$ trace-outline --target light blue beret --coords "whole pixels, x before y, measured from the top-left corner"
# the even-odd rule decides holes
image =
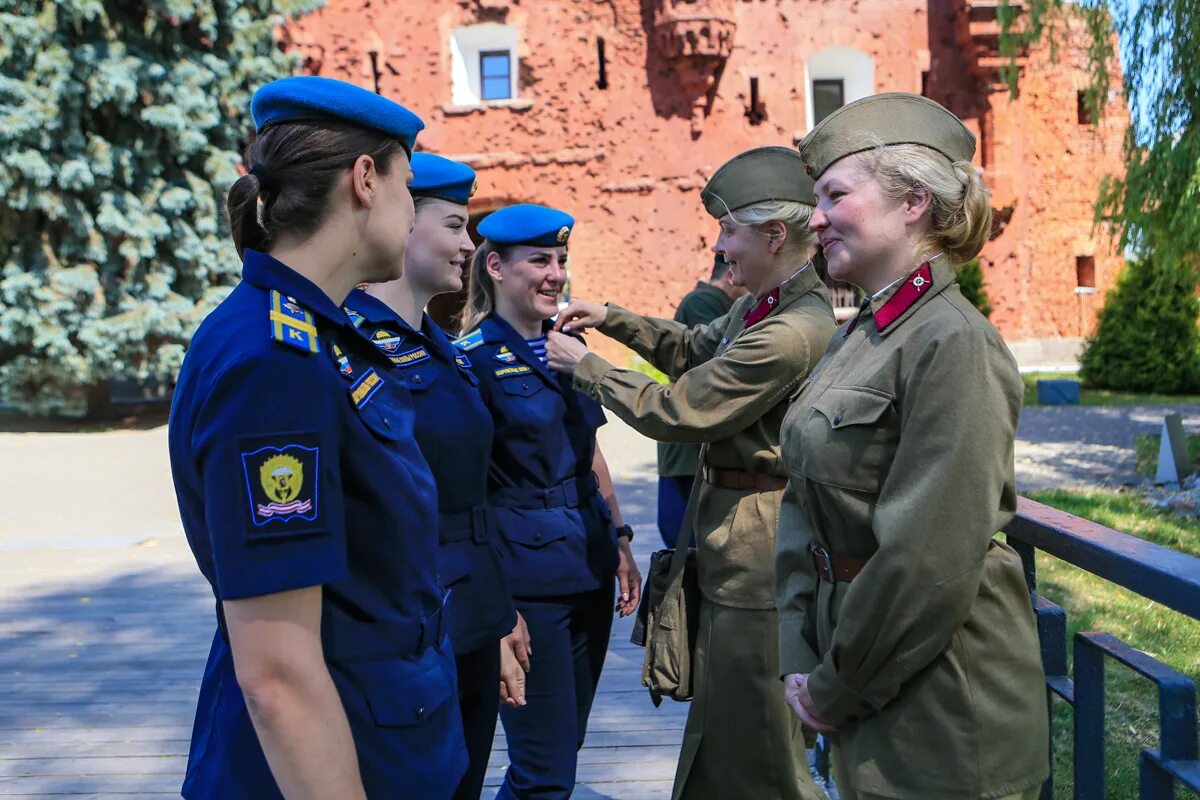
[[[556,246],[566,245],[575,221],[571,216],[559,210],[532,204],[518,204],[501,209],[484,218],[478,225],[478,233],[494,244],[507,245]]]
[[[251,112],[257,132],[274,123],[289,122],[315,122],[333,119],[352,123],[393,136],[411,153],[418,133],[424,128],[424,123],[417,115],[395,102],[353,84],[333,79],[314,76],[295,76],[273,81],[256,90],[251,102]]]
[[[411,164],[414,175],[409,188],[413,196],[423,196],[432,197],[463,205],[467,205],[477,186],[475,171],[467,165],[436,155],[424,152],[412,153]]]

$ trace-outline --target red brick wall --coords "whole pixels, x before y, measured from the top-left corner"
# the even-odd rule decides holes
[[[947,103],[978,132],[982,123],[994,127],[994,161],[986,172],[998,184],[997,204],[1012,207],[1012,218],[1003,234],[985,250],[985,272],[998,326],[1010,339],[1079,335],[1081,306],[1073,291],[1076,254],[1095,254],[1098,285],[1111,286],[1118,263],[1110,247],[1091,235],[1091,206],[1101,174],[1118,168],[1124,116],[1112,113],[1098,133],[1075,122],[1075,90],[1084,84],[1082,40],[1061,49],[1057,66],[1041,50],[1031,55],[1016,102],[973,79],[953,34],[952,16],[963,0],[379,0],[331,3],[285,30],[284,40],[307,57],[307,70],[378,88],[420,114],[428,124],[419,141],[423,149],[467,161],[480,172],[476,207],[527,201],[562,207],[579,220],[570,246],[573,296],[612,300],[648,312],[670,315],[676,301],[708,272],[716,227],[699,203],[699,188],[722,162],[746,148],[768,144],[790,145],[805,132],[805,61],[813,52],[836,44],[859,48],[875,59],[875,90],[921,91],[924,70],[930,95]],[[520,30],[519,100],[497,107],[455,108],[451,104],[451,33],[456,27],[496,21]],[[668,60],[651,42],[655,22],[673,14],[710,13],[736,21],[733,48],[713,86],[713,61]],[[750,76],[757,76],[767,119],[756,127],[747,117]],[[606,39],[608,89],[597,89],[596,37]],[[1084,300],[1084,326],[1089,328],[1100,294]]]

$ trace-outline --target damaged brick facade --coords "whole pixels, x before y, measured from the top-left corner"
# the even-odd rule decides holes
[[[849,101],[864,93],[897,90],[925,93],[956,112],[980,138],[977,160],[994,192],[998,231],[981,256],[994,321],[1009,341],[1086,336],[1122,262],[1108,236],[1092,226],[1092,210],[1102,178],[1121,169],[1121,141],[1129,119],[1117,74],[1100,124],[1087,120],[1077,94],[1087,86],[1086,33],[1080,21],[1064,19],[1070,32],[1052,60],[1048,45],[1021,55],[1018,98],[1013,99],[998,77],[996,1],[943,0],[330,0],[329,5],[283,30],[284,45],[302,54],[305,71],[355,82],[403,102],[427,120],[420,147],[470,164],[480,173],[473,213],[517,202],[538,202],[566,209],[579,221],[571,241],[571,295],[611,300],[641,311],[665,315],[710,267],[717,225],[702,210],[698,190],[721,163],[743,149],[766,144],[792,145],[814,122],[813,81]],[[512,48],[512,97],[481,99],[506,93],[505,48]],[[480,83],[480,69],[498,75]]]

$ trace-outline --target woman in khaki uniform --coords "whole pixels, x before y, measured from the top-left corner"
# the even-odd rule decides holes
[[[974,136],[942,106],[916,95],[883,94],[842,107],[811,132],[800,147],[820,201],[810,223],[821,241],[831,276],[863,288],[870,302],[836,334],[827,354],[800,390],[783,423],[782,442],[790,483],[781,513],[777,567],[781,662],[788,702],[799,718],[832,736],[839,789],[843,799],[974,800],[985,798],[1035,798],[1048,773],[1046,697],[1034,617],[1019,557],[992,535],[1012,518],[1016,502],[1013,451],[1023,388],[1015,364],[997,330],[962,296],[955,282],[956,266],[976,256],[991,231],[987,190],[973,165]]]
[[[674,797],[695,800],[745,798],[760,800],[806,800],[823,797],[809,775],[803,728],[788,710],[779,692],[777,624],[773,592],[774,536],[785,479],[777,434],[788,400],[824,351],[836,326],[827,292],[811,263],[816,241],[808,226],[814,197],[799,154],[785,147],[765,147],[745,152],[718,169],[701,194],[706,209],[721,225],[715,248],[730,262],[735,282],[750,290],[721,319],[690,329],[674,321],[641,316],[616,306],[574,301],[560,316],[559,326],[573,331],[592,326],[630,347],[672,378],[673,386],[663,386],[639,372],[617,368],[568,337],[552,337],[547,349],[553,369],[575,373],[575,387],[600,401],[639,432],[660,441],[705,443],[696,527],[701,605],[693,678],[694,693],[674,787]]]

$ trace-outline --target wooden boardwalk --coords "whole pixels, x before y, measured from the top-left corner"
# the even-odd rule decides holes
[[[177,798],[185,766],[198,685],[214,628],[212,599],[178,531],[166,527],[161,534],[137,543],[106,533],[71,541],[72,547],[36,547],[38,531],[24,531],[16,545],[0,540],[0,798]],[[655,800],[669,797],[687,705],[668,702],[656,710],[639,684],[642,651],[628,643],[630,620],[617,622],[579,768],[576,799]],[[613,448],[606,442],[626,516],[640,533],[634,546],[643,566],[656,543],[652,445],[613,439]],[[507,763],[502,731],[497,737],[484,798],[493,797]],[[137,492],[114,473],[112,492]],[[69,464],[57,464],[59,486],[73,472]],[[13,439],[5,434],[0,437],[0,460]],[[607,437],[627,435],[607,426]],[[110,465],[122,464],[121,453],[115,453]],[[6,501],[37,502],[19,495]],[[87,502],[94,499],[74,497],[69,502]]]

